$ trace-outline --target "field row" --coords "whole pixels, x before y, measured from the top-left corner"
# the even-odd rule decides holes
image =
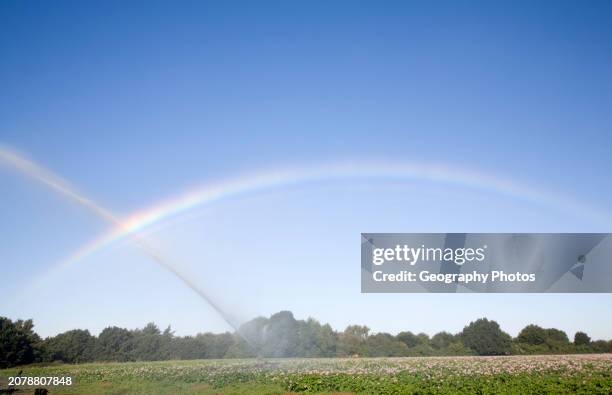
[[[115,363],[72,365],[24,366],[23,376],[71,376],[75,384],[71,387],[54,387],[52,392],[69,393],[263,393],[307,392],[322,393],[338,392],[395,394],[412,393],[444,394],[449,393],[586,393],[612,394],[612,354],[594,355],[517,356],[505,357],[460,357],[317,359],[213,360]],[[2,377],[15,376],[20,368],[0,371]]]

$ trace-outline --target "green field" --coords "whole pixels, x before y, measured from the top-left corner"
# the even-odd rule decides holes
[[[584,355],[516,356],[506,357],[455,357],[316,359],[212,360],[112,363],[99,363],[76,365],[57,364],[45,366],[27,366],[0,371],[3,392],[7,390],[6,379],[23,369],[22,376],[71,376],[75,384],[69,387],[46,387],[50,393],[72,394],[91,393],[109,394],[164,393],[230,394],[236,393],[279,394],[295,392],[325,393],[438,394],[464,393],[469,394],[486,394],[499,393],[520,394],[565,393],[612,394],[612,353]],[[33,388],[22,388],[18,393],[33,393]]]

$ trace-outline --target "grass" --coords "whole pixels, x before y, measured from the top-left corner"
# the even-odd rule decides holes
[[[317,359],[213,360],[111,363],[98,363],[74,365],[57,364],[27,366],[0,371],[0,378],[15,375],[23,368],[22,376],[71,376],[75,384],[69,387],[48,387],[51,394],[142,394],[283,394],[297,392],[329,394],[337,393],[392,394],[531,394],[558,393],[612,394],[612,354],[593,355],[520,356],[504,357],[458,357]]]

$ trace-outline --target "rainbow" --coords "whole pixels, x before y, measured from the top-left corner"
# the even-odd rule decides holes
[[[608,224],[612,223],[607,214],[569,199],[520,185],[514,182],[446,165],[413,163],[395,163],[376,161],[345,161],[313,167],[286,168],[249,174],[196,188],[128,216],[116,227],[85,244],[54,266],[51,271],[63,270],[91,255],[155,225],[162,226],[170,219],[200,207],[229,198],[261,191],[286,187],[312,182],[342,180],[412,180],[439,183],[494,193],[547,207],[602,223]]]

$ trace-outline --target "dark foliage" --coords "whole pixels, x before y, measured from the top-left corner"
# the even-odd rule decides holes
[[[566,333],[554,328],[545,329],[535,325],[527,325],[514,340],[506,333],[502,331],[497,323],[484,318],[474,321],[457,334],[441,332],[430,338],[425,333],[415,334],[408,331],[400,332],[397,336],[387,333],[371,333],[367,326],[351,325],[341,332],[334,331],[328,324],[323,325],[314,319],[296,320],[291,312],[283,311],[268,317],[259,317],[244,324],[237,333],[201,333],[194,336],[175,336],[170,327],[162,331],[153,323],[147,324],[144,328],[131,330],[117,327],[106,327],[96,338],[86,330],[71,330],[43,340],[33,331],[32,320],[14,322],[7,318],[0,317],[0,368],[4,368],[37,362],[62,361],[68,363],[78,363],[92,361],[121,361],[266,357],[344,357],[348,356],[379,357],[445,355],[485,355],[612,352],[612,341],[592,341],[585,332],[577,332],[571,344]]]
[[[511,336],[502,331],[497,322],[489,320],[485,318],[481,318],[471,323],[462,330],[461,337],[464,345],[473,350],[479,355],[505,355],[510,353],[511,349]]]
[[[41,360],[41,344],[39,336],[33,330],[33,324],[32,320],[20,320],[13,322],[9,319],[4,317],[0,317],[0,368],[5,368],[17,365],[33,363]]]
[[[587,346],[591,343],[591,339],[586,333],[578,331],[575,335],[574,340],[574,344],[577,346]]]

